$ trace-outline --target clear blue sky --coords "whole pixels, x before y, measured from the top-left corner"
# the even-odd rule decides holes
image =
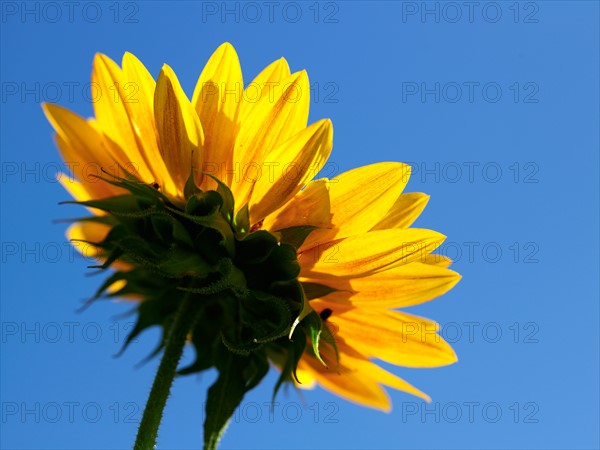
[[[121,358],[113,359],[133,318],[114,318],[129,309],[127,304],[99,303],[80,315],[75,310],[101,281],[88,275],[87,262],[70,251],[64,237],[65,226],[51,221],[81,213],[76,207],[56,205],[69,197],[52,178],[61,163],[39,103],[52,100],[87,116],[93,112],[87,89],[94,52],[104,52],[118,61],[126,50],[136,54],[156,77],[163,62],[173,66],[189,96],[208,56],[221,42],[230,41],[238,50],[246,82],[273,60],[285,55],[293,71],[307,68],[313,89],[311,121],[330,116],[336,129],[332,160],[338,172],[373,162],[392,160],[412,163],[415,172],[406,190],[428,192],[432,200],[416,225],[441,231],[449,238],[441,251],[456,260],[455,269],[465,277],[449,295],[410,311],[439,321],[459,356],[458,364],[443,369],[392,369],[433,396],[430,406],[400,392],[390,392],[395,408],[390,415],[358,407],[321,390],[283,393],[272,417],[267,407],[276,374],[272,374],[248,396],[224,439],[222,448],[599,448],[599,412],[598,201],[599,189],[599,10],[597,2],[480,2],[476,4],[423,2],[272,2],[229,3],[224,10],[221,2],[29,2],[1,2],[1,149],[2,155],[1,444],[3,448],[124,448],[131,446],[158,360],[137,369],[133,367],[154,348],[159,334],[148,331]],[[161,430],[158,448],[197,448],[201,442],[203,401],[215,374],[177,379]]]

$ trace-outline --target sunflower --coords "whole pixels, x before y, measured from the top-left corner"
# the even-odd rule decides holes
[[[272,363],[282,372],[276,390],[286,381],[305,388],[316,384],[351,401],[383,410],[391,409],[384,385],[430,400],[426,394],[374,363],[373,358],[405,367],[436,367],[456,362],[455,352],[439,335],[437,323],[396,310],[431,300],[452,288],[461,277],[447,268],[451,261],[431,253],[445,238],[437,232],[410,227],[426,205],[429,196],[419,193],[402,193],[410,175],[410,167],[402,163],[383,162],[351,170],[332,179],[314,179],[330,157],[333,140],[332,122],[326,118],[307,126],[310,98],[307,72],[292,73],[283,57],[267,67],[245,87],[237,54],[228,42],[215,51],[202,71],[190,102],[171,67],[164,65],[156,81],[138,59],[126,52],[120,66],[104,55],[95,56],[92,77],[95,119],[87,120],[59,106],[45,103],[44,110],[56,133],[56,143],[72,173],[59,178],[78,204],[86,206],[93,216],[75,220],[67,235],[80,249],[82,244],[92,246],[100,268],[114,270],[93,298],[125,296],[137,298],[138,321],[127,342],[149,326],[160,325],[164,331],[158,350],[165,349],[163,362],[171,357],[171,372],[177,365],[185,340],[195,345],[196,362],[179,373],[189,373],[216,367],[220,376],[209,391],[205,437],[207,448],[215,447],[226,421],[245,393],[260,381]]]

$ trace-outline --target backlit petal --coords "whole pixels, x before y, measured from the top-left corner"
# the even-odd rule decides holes
[[[439,246],[445,237],[434,231],[419,229],[409,229],[401,230],[394,229],[390,230],[379,230],[360,235],[318,245],[301,253],[298,259],[302,267],[301,276],[324,279],[331,276],[348,277],[355,277],[382,269],[393,264],[406,264],[419,259]]]
[[[269,65],[258,74],[248,85],[244,90],[243,99],[240,109],[239,117],[241,122],[245,122],[251,112],[253,107],[264,98],[274,98],[275,92],[274,87],[289,77],[291,73],[287,61],[282,57]]]
[[[143,160],[149,169],[153,177],[148,183],[158,183],[162,191],[169,197],[176,197],[178,193],[175,183],[164,162],[158,146],[158,136],[155,123],[154,110],[154,95],[156,84],[153,78],[142,63],[132,53],[126,52],[123,57],[122,64],[123,91],[129,91],[124,95],[131,95],[135,92],[134,98],[124,103],[131,122],[133,134],[139,148],[143,150],[141,154]],[[132,86],[136,90],[132,92]]]
[[[461,278],[457,273],[442,267],[415,262],[403,265],[362,277],[350,278],[341,278],[331,277],[320,280],[303,279],[307,282],[316,282],[339,290],[324,297],[327,302],[335,303],[350,304],[357,307],[387,309],[411,306],[425,302],[437,297],[450,290]]]
[[[410,175],[410,166],[401,163],[385,162],[369,165],[348,171],[331,180],[330,185],[330,196],[332,221],[337,226],[331,230],[319,230],[310,235],[302,248],[307,248],[313,245],[344,237],[356,235],[367,232],[376,225],[380,218],[390,210],[407,183]]]
[[[220,178],[231,169],[233,147],[238,129],[238,115],[239,107],[242,101],[243,87],[243,80],[239,60],[234,48],[228,43],[224,43],[213,53],[199,77],[193,96],[192,103],[199,116],[205,136],[205,153],[204,170]]]
[[[400,195],[392,207],[387,213],[371,230],[395,228],[407,228],[412,225],[424,209],[429,199],[428,195],[421,193],[408,193]]]
[[[309,84],[308,77],[305,71],[301,71],[278,83],[274,89],[274,95],[265,97],[253,105],[251,113],[240,125],[240,129],[236,139],[233,162],[235,174],[230,184],[236,200],[238,209],[243,207],[248,200],[254,183],[269,168],[264,165],[267,155],[279,144],[287,140],[306,127],[310,101]]]
[[[203,158],[203,149],[204,137],[200,122],[195,110],[185,95],[175,74],[169,66],[164,65],[158,79],[154,99],[154,109],[156,125],[159,136],[159,147],[164,160],[178,187],[181,191],[192,169],[194,170],[197,185],[201,184],[203,177],[201,170]]]
[[[303,130],[287,141],[275,148],[266,158],[266,162],[273,170],[259,177],[253,187],[250,205],[250,215],[251,223],[256,223],[288,201],[311,179],[318,173],[328,159],[333,143],[333,128],[330,120],[321,120]]]
[[[278,210],[266,217],[262,228],[275,231],[295,226],[304,226],[327,227],[330,223],[330,209],[328,189],[329,181],[325,179],[320,179],[311,182],[287,203]]]
[[[368,357],[375,357],[393,364],[410,367],[436,367],[450,364],[456,362],[457,358],[453,350],[438,333],[439,327],[436,323],[426,319],[408,314],[395,311],[385,311],[366,308],[346,308],[339,306],[332,314],[329,321],[335,324],[339,338],[362,354]]]

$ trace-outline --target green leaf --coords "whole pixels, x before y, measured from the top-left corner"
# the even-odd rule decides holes
[[[249,357],[238,356],[226,350],[217,358],[217,367],[219,371],[219,375],[216,381],[209,389],[206,405],[206,418],[204,424],[204,450],[216,450],[219,442],[235,409],[241,402],[246,392],[258,383],[266,373],[263,366],[259,365]]]
[[[196,357],[194,362],[190,365],[180,370],[178,373],[184,375],[198,372],[209,369],[215,365],[215,358],[217,347],[221,345],[221,341],[219,337],[222,324],[223,311],[221,305],[217,304],[212,304],[208,305],[204,305],[204,309],[191,333],[191,341],[195,349]]]

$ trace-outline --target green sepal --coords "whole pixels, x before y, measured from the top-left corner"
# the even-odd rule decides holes
[[[206,173],[204,174],[214,180],[217,184],[217,191],[220,195],[223,201],[221,212],[228,223],[233,225],[234,215],[234,206],[235,206],[233,194],[227,185],[225,185],[221,180],[210,174]]]
[[[138,315],[136,323],[134,327],[128,335],[121,349],[117,354],[117,356],[121,355],[124,352],[131,342],[134,339],[143,331],[151,326],[160,325],[164,326],[170,316],[175,312],[177,305],[175,301],[169,301],[172,299],[158,297],[144,300],[139,305],[137,309]]]
[[[119,248],[115,248],[114,250],[110,252],[109,256],[106,259],[103,264],[99,265],[91,265],[87,267],[89,268],[106,269],[110,267],[110,265],[123,255],[123,250]]]
[[[334,350],[336,357],[336,366],[339,365],[339,352],[335,338],[326,322],[323,322],[322,331],[321,330],[320,340],[327,343],[331,345]]]
[[[63,201],[58,204],[75,204],[97,209],[110,213],[115,212],[127,213],[128,212],[134,212],[139,210],[139,206],[135,197],[129,194],[125,194],[121,195],[115,196],[99,200],[77,201]]]
[[[255,334],[252,338],[254,342],[261,344],[271,342],[287,335],[290,326],[291,316],[286,300],[260,291],[253,291],[250,296],[247,296],[242,299],[243,312],[241,320],[247,324]]]
[[[335,292],[339,292],[339,290],[328,286],[316,283],[306,282],[301,282],[301,284],[305,294],[307,300],[311,300],[324,297],[329,294]]]
[[[212,296],[220,293],[226,290],[230,290],[239,295],[243,295],[247,290],[246,280],[243,272],[234,266],[230,259],[224,257],[219,264],[218,271],[223,276],[218,279],[203,287],[188,288],[180,287],[177,289],[184,291],[207,296]]]
[[[233,224],[236,231],[236,235],[240,238],[246,235],[250,230],[249,206],[247,202],[238,212],[235,216],[235,219]]]
[[[181,222],[176,220],[174,217],[164,212],[158,213],[158,212],[149,218],[154,231],[159,240],[166,241],[175,240],[185,244],[192,248],[194,244],[189,233]]]
[[[237,257],[246,265],[255,265],[265,262],[272,252],[277,246],[277,238],[272,234],[264,230],[260,230],[247,235],[242,239],[238,241],[238,252]]]
[[[109,287],[117,281],[126,280],[127,272],[116,272],[108,277],[97,290],[94,296],[89,301],[100,298]],[[118,295],[123,289],[122,287],[119,291],[115,292],[115,295]],[[113,294],[108,294],[111,295]]]
[[[327,365],[321,356],[319,350],[321,334],[322,334],[324,326],[323,321],[317,313],[313,311],[307,315],[304,323],[308,330],[308,334],[310,338],[312,345],[312,349],[316,358],[325,366],[327,367]]]
[[[207,277],[210,273],[215,271],[215,267],[211,265],[203,258],[197,254],[175,246],[168,254],[168,258],[163,258],[157,263],[156,267],[164,274],[168,276],[178,278],[189,277],[203,279]]]
[[[275,386],[272,398],[273,403],[280,388],[284,382],[291,381],[292,377],[297,383],[301,384],[296,374],[298,362],[301,358],[306,346],[306,335],[302,329],[298,328],[293,334],[293,338],[286,347],[286,351],[287,353],[284,366],[281,369],[281,373]]]
[[[129,172],[125,171],[127,178],[123,178],[105,171],[105,173],[114,178],[114,181],[101,176],[95,176],[99,179],[116,186],[127,190],[133,194],[137,199],[141,200],[148,205],[160,203],[170,203],[169,199],[157,189],[139,180]]]
[[[297,260],[296,250],[290,245],[286,244],[282,244],[275,247],[268,262],[272,267],[272,277],[279,280],[290,280],[295,279],[299,276],[301,268]]]
[[[230,226],[223,217],[221,214],[213,214],[209,216],[197,216],[189,214],[167,206],[165,206],[167,209],[175,214],[185,218],[194,223],[206,227],[211,228],[219,232],[223,238],[222,242],[229,255],[232,257],[235,255],[235,245],[233,232]]]
[[[54,223],[71,223],[90,222],[97,223],[114,226],[119,223],[118,219],[110,215],[104,215],[100,216],[93,216],[77,218],[71,218],[59,219],[52,222]]]
[[[223,204],[223,200],[220,194],[216,191],[205,191],[207,192],[198,193],[189,197],[185,207],[186,214],[197,216],[211,216],[219,211]]]
[[[310,314],[315,312],[305,295],[303,288],[300,291],[301,297],[301,301],[300,310],[298,315],[295,319],[291,327],[288,339],[292,341],[292,336],[296,328],[300,323],[303,320]]]
[[[194,171],[193,167],[190,171],[190,174],[184,186],[184,198],[187,200],[194,195],[199,193],[202,192],[200,188],[199,189],[195,183],[194,175]]]
[[[318,228],[314,226],[295,226],[279,230],[277,232],[280,236],[280,242],[288,244],[295,248],[296,250],[301,247],[301,246],[312,231]]]
[[[264,344],[272,342],[287,335],[291,318],[290,310],[285,299],[280,298],[261,291],[248,291],[248,295],[236,300],[235,305],[239,304],[239,311],[237,315],[237,324],[225,324],[222,335],[222,341],[229,351],[242,355],[247,355],[260,349]]]

